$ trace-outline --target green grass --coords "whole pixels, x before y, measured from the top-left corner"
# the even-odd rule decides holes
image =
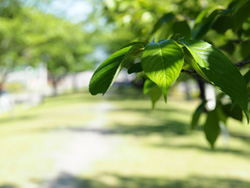
[[[54,98],[48,98],[43,103],[38,106],[27,109],[27,106],[20,106],[12,112],[3,114],[0,118],[0,184],[6,184],[17,185],[17,187],[29,188],[37,184],[37,181],[46,176],[55,168],[55,162],[62,153],[68,140],[72,138],[60,131],[67,127],[76,126],[84,126],[86,122],[92,119],[94,115],[92,111],[90,110],[98,100],[92,97],[86,92],[84,93],[70,95],[66,95]]]
[[[216,144],[216,150],[212,152],[201,130],[190,131],[189,124],[192,112],[198,101],[187,102],[179,98],[169,98],[167,106],[163,101],[158,103],[155,111],[151,110],[150,102],[140,96],[133,90],[119,90],[119,93],[110,92],[104,97],[91,97],[87,92],[47,99],[44,103],[36,107],[24,110],[20,107],[17,111],[14,119],[8,118],[8,114],[2,115],[0,122],[0,173],[0,185],[10,185],[27,188],[39,185],[53,169],[58,156],[62,155],[65,148],[65,144],[71,139],[65,130],[65,128],[72,128],[77,131],[89,131],[86,127],[87,122],[91,122],[100,113],[105,116],[105,127],[95,127],[93,131],[104,139],[115,143],[111,151],[99,158],[87,169],[83,169],[79,176],[73,176],[69,174],[60,174],[58,179],[70,178],[76,182],[77,187],[96,188],[182,188],[208,188],[212,187],[229,188],[237,187],[244,188],[250,187],[250,130],[249,125],[241,125],[235,121],[231,120],[228,125],[232,135],[229,142],[220,138]],[[111,109],[99,112],[95,108],[100,102],[111,105]]]

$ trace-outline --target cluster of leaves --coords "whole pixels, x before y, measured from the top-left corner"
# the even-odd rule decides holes
[[[192,119],[192,128],[197,127],[199,118],[202,113],[206,113],[206,121],[204,125],[204,131],[207,139],[213,148],[221,129],[221,124],[226,124],[228,117],[241,121],[243,120],[242,110],[249,122],[248,111],[248,92],[247,83],[249,83],[249,72],[243,77],[238,68],[233,64],[229,58],[222,53],[219,49],[207,42],[203,41],[211,30],[215,31],[219,34],[225,34],[228,29],[236,34],[240,39],[248,39],[248,35],[249,29],[248,25],[250,13],[249,12],[250,0],[242,0],[238,1],[232,1],[226,9],[220,8],[212,8],[202,11],[194,21],[173,13],[164,14],[155,24],[150,35],[160,39],[157,43],[153,38],[152,42],[133,42],[123,47],[108,58],[99,66],[93,75],[88,89],[93,96],[99,93],[103,94],[111,87],[122,68],[128,69],[128,73],[144,73],[147,79],[144,85],[144,94],[149,94],[153,104],[163,95],[166,102],[169,89],[179,76],[183,68],[189,67],[194,72],[203,78],[203,82],[209,82],[224,93],[217,95],[216,105],[215,109],[211,110],[206,109],[206,100],[203,100],[201,104],[196,110]],[[231,103],[225,100],[225,94],[231,98]],[[140,62],[134,61],[140,59]]]

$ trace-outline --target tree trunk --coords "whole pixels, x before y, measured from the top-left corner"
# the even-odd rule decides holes
[[[1,80],[0,81],[0,96],[4,95],[3,94],[6,90],[6,89],[4,85],[7,78],[9,72],[7,70],[3,75]]]
[[[72,86],[73,92],[77,92],[78,91],[77,80],[77,74],[73,74],[72,77]]]
[[[206,100],[205,93],[205,82],[200,78],[198,78],[197,81],[200,92],[200,96],[199,96],[202,101],[205,101]]]
[[[58,87],[57,89],[58,81],[59,79],[55,78],[57,77],[53,77],[52,80],[53,92],[53,96],[57,96],[58,94]]]
[[[206,100],[205,91],[205,83],[200,76],[199,78],[198,76],[197,81],[200,92],[200,96],[199,96],[202,101],[205,101]],[[206,107],[204,108],[204,112],[206,112],[207,114],[208,111]]]

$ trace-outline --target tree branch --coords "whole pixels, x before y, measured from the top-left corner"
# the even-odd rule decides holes
[[[183,72],[191,74],[195,74],[198,73],[194,70],[182,69],[181,72]]]
[[[236,67],[240,67],[244,66],[248,64],[250,64],[250,60],[243,60],[243,61],[236,63],[235,64]]]
[[[244,60],[240,62],[233,64],[237,67],[242,67],[248,64],[250,64],[250,60]],[[180,71],[183,72],[190,74],[197,74],[197,72],[195,70],[183,69]]]
[[[235,39],[237,40],[227,40],[227,42],[230,42],[238,44],[242,42],[244,42],[240,39]]]

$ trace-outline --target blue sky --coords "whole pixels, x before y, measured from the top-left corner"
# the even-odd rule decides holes
[[[87,19],[88,15],[93,11],[92,5],[86,1],[88,0],[53,0],[49,7],[47,6],[42,9],[46,12],[54,14],[60,17],[66,18],[67,19],[74,23],[78,23]],[[95,50],[92,54],[96,59],[100,61],[104,60],[107,56],[107,55],[103,49],[97,46]],[[95,29],[90,25],[92,24],[87,25],[89,24],[85,25],[85,29],[89,30],[90,32]],[[104,21],[101,22],[105,23]]]
[[[58,16],[66,18],[70,20],[71,22],[76,23],[83,21],[87,18],[88,14],[92,12],[93,8],[92,10],[91,4],[84,0],[53,0],[49,7],[46,7],[46,12],[54,14]]]

